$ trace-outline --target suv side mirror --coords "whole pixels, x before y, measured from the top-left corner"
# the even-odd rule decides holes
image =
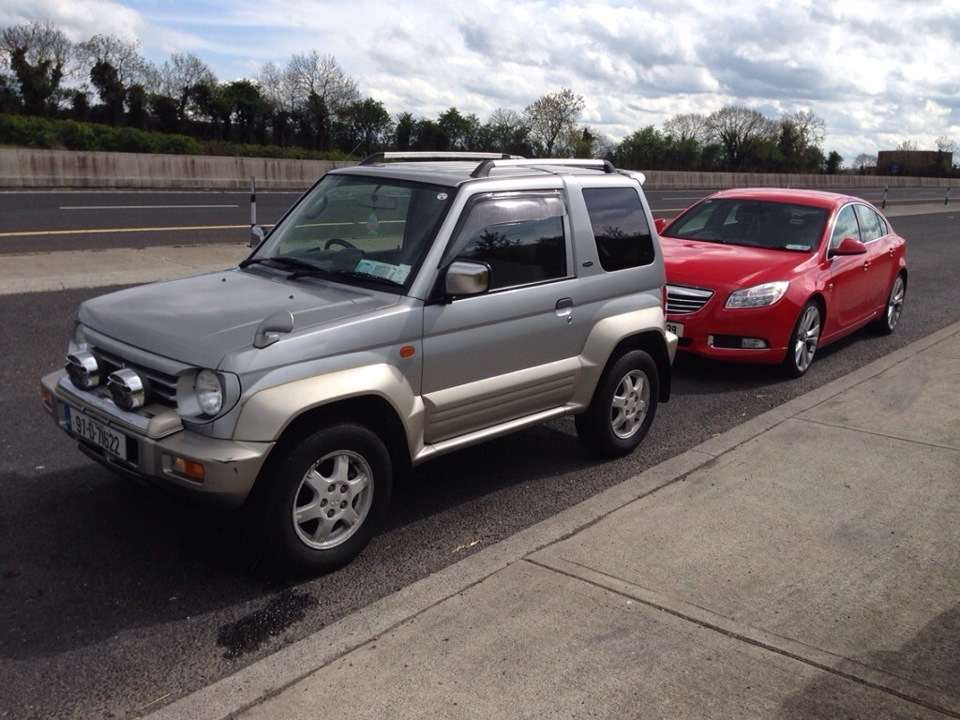
[[[470,261],[455,261],[448,268],[445,274],[445,291],[448,296],[467,296],[481,294],[489,290],[490,274],[490,268],[486,263]]]
[[[865,254],[867,252],[866,247],[861,241],[851,237],[845,237],[833,251],[833,256],[845,256]]]

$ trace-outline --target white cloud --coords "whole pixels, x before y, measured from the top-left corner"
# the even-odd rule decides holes
[[[393,115],[405,111],[431,118],[450,107],[485,119],[498,107],[520,110],[543,94],[568,87],[585,98],[584,122],[616,139],[681,113],[708,113],[726,104],[744,105],[768,113],[809,109],[826,121],[825,151],[837,150],[848,159],[911,139],[926,148],[939,136],[956,136],[960,127],[960,70],[954,52],[960,41],[960,11],[955,0],[725,0],[668,0],[642,3],[625,0],[397,0],[303,0],[7,0],[0,0],[0,26],[47,19],[76,41],[101,33],[140,39],[146,57],[159,66],[175,52],[192,52],[207,62],[222,82],[252,75],[267,61],[284,65],[293,53],[316,51],[333,55],[365,95],[381,101]]]

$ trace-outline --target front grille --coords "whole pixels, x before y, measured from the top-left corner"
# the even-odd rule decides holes
[[[686,286],[667,284],[667,313],[671,315],[678,315],[694,313],[702,308],[710,299],[714,293],[710,290]]]
[[[134,370],[149,381],[150,395],[149,401],[174,409],[177,409],[177,378],[139,364],[131,363],[118,356],[96,347],[93,351],[99,362],[101,370],[101,377],[106,378],[114,371],[125,367]]]

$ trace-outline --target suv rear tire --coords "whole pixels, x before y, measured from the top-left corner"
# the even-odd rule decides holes
[[[272,468],[271,476],[261,479],[267,482],[256,508],[260,518],[260,536],[268,557],[284,570],[297,574],[313,575],[331,571],[348,563],[362,551],[378,531],[388,508],[392,485],[392,467],[389,452],[376,434],[362,426],[345,422],[322,425],[295,444]]]
[[[578,436],[583,444],[596,454],[606,457],[620,457],[631,453],[643,440],[652,423],[657,409],[659,393],[659,378],[656,364],[647,352],[640,350],[632,350],[623,354],[608,365],[596,389],[588,409],[574,418]]]

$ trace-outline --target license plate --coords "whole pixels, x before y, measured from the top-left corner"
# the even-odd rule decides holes
[[[66,427],[80,437],[104,449],[109,453],[126,461],[126,436],[113,430],[104,424],[81,412],[66,405],[65,410]]]
[[[678,337],[683,337],[684,325],[681,323],[670,322],[666,322],[666,329],[674,334]]]

